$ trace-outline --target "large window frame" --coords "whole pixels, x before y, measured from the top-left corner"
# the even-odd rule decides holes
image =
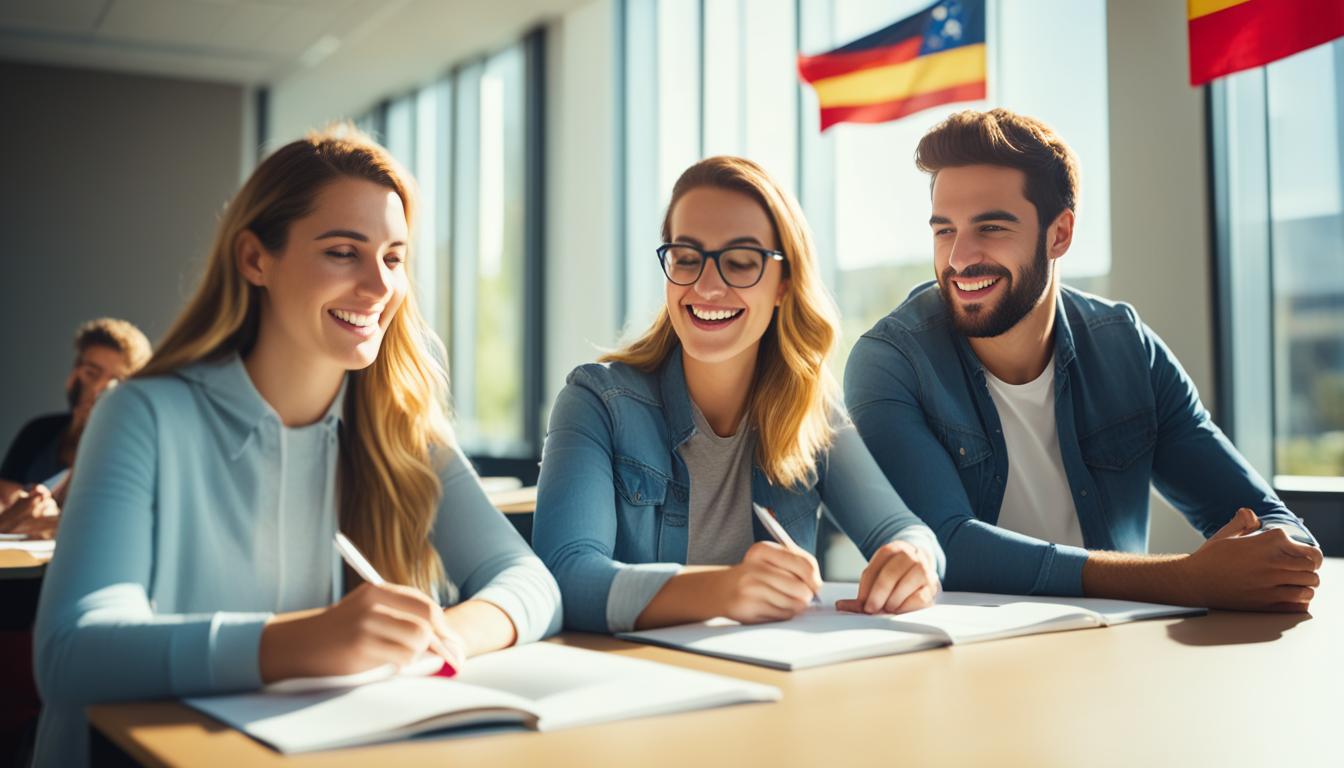
[[[1275,222],[1272,210],[1272,153],[1269,69],[1258,68],[1215,81],[1206,88],[1213,243],[1213,273],[1216,301],[1217,411],[1220,424],[1250,463],[1268,479],[1282,496],[1311,504],[1327,504],[1337,512],[1344,512],[1344,477],[1306,476],[1282,473],[1276,453],[1278,396],[1274,362],[1284,351],[1275,348]],[[1336,42],[1334,56],[1336,77],[1344,75],[1344,43]],[[1339,151],[1344,154],[1344,128],[1340,128]],[[1341,92],[1336,108],[1344,113],[1344,96]]]
[[[355,119],[355,124],[385,144],[420,180],[424,197],[417,221],[416,289],[427,319],[447,349],[458,443],[483,473],[519,476],[525,483],[535,483],[543,433],[545,230],[546,27],[531,31],[515,44],[457,63],[449,72],[427,85],[387,98]],[[480,78],[493,58],[514,48],[522,57],[522,159],[515,172],[521,184],[521,270],[518,299],[516,381],[520,396],[514,440],[485,440],[466,429],[460,415],[474,408],[478,385],[474,378],[478,339],[476,273],[481,219],[479,194],[481,151]]]
[[[1215,304],[1216,413],[1220,425],[1254,468],[1271,481],[1276,493],[1310,528],[1327,556],[1344,556],[1344,477],[1312,477],[1280,473],[1276,448],[1278,400],[1276,391],[1275,302],[1275,246],[1272,186],[1270,83],[1266,67],[1220,79],[1206,87],[1212,243],[1211,274]],[[1335,42],[1335,77],[1344,77],[1344,43]],[[1341,126],[1338,151],[1344,156],[1344,130]],[[1344,114],[1344,96],[1341,92],[1337,108]]]

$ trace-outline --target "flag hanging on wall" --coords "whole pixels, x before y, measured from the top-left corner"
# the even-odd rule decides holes
[[[1344,0],[1187,0],[1191,84],[1198,86],[1225,75],[1260,66],[1344,36]]]
[[[798,56],[799,75],[815,89],[820,107],[820,130],[841,122],[876,123],[891,121],[939,104],[984,99],[986,92],[985,0],[940,0],[916,14],[834,50],[813,56]]]

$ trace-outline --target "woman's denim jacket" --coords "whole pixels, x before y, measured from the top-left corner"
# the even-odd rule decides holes
[[[676,348],[658,371],[645,372],[621,363],[583,365],[572,372],[553,409],[543,455],[532,543],[561,586],[566,626],[578,630],[607,632],[628,629],[659,588],[687,562],[689,475],[678,449],[695,431],[680,349]],[[837,409],[837,432],[831,448],[817,460],[815,482],[788,488],[771,484],[758,466],[752,468],[752,501],[770,509],[796,542],[815,552],[820,508],[822,504],[867,558],[893,539],[906,539],[934,554],[941,576],[944,559],[932,532],[917,519],[892,488],[846,417]],[[757,542],[770,539],[753,515],[752,525]]]

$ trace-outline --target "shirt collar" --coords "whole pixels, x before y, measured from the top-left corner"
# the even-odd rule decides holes
[[[221,431],[230,444],[230,454],[234,459],[240,455],[255,432],[268,422],[280,426],[282,422],[274,409],[260,394],[247,372],[240,355],[235,352],[221,358],[193,363],[178,370],[175,375],[198,385],[223,418],[217,422]],[[319,422],[334,433],[343,418],[345,397],[349,386],[349,373],[343,379],[337,394]]]

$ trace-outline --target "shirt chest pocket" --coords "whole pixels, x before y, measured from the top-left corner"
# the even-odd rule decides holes
[[[667,478],[651,468],[628,459],[617,458],[614,470],[617,491],[625,504],[638,507],[662,506],[666,499],[668,484]]]
[[[992,456],[992,448],[988,439],[982,434],[967,428],[933,421],[934,432],[959,470],[964,471],[984,462]]]
[[[668,525],[685,527],[687,523],[687,505],[684,493],[667,477],[655,469],[635,460],[618,457],[613,468],[617,503],[621,524],[631,536],[642,539],[657,540],[656,528],[659,522]]]
[[[1091,468],[1112,471],[1124,471],[1133,465],[1140,457],[1152,453],[1155,446],[1157,432],[1153,413],[1144,411],[1092,431],[1079,439],[1079,446],[1084,462]]]

